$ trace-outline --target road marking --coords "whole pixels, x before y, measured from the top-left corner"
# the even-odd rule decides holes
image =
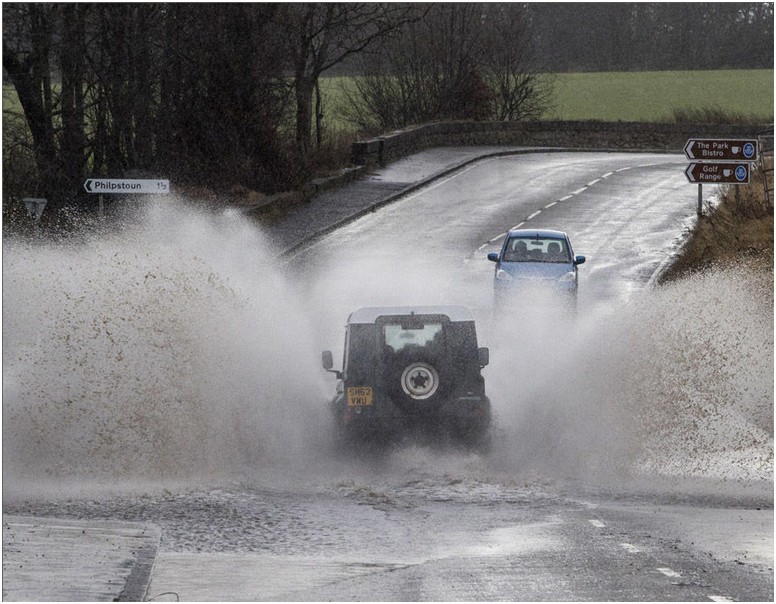
[[[671,570],[673,569],[662,567],[664,568],[657,568],[657,570],[666,576],[672,578],[681,578],[681,575],[675,571]]]
[[[717,602],[734,602],[735,600],[728,598],[724,596],[710,595],[709,597],[712,601]]]
[[[632,169],[635,166],[627,166],[605,174],[582,187],[563,197],[544,206],[544,209],[548,209],[560,202],[566,201],[579,194],[603,180],[617,173]],[[525,220],[512,227],[510,230],[518,229],[524,226],[526,222],[531,220],[540,214],[543,210],[538,210],[528,216]],[[482,245],[477,249],[480,251],[489,245],[494,243],[508,234],[504,233],[489,240],[488,243]],[[606,525],[597,520],[591,520],[589,522],[600,529],[606,526]],[[449,179],[444,179],[444,182],[451,179],[457,175],[451,175]],[[419,191],[417,194],[409,195],[406,200],[420,193]],[[428,188],[434,188],[433,186]]]
[[[598,528],[605,528],[606,526],[604,523],[599,520],[595,519],[591,519],[590,518],[589,523]]]
[[[639,553],[640,550],[635,546],[631,544],[627,543],[620,543],[619,545],[624,549],[630,553]]]

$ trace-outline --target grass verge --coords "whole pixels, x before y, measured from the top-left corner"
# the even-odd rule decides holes
[[[773,198],[768,208],[763,182],[759,180],[749,185],[737,187],[730,186],[724,192],[718,205],[709,209],[692,230],[679,256],[667,271],[660,278],[661,284],[678,279],[690,273],[717,267],[731,267],[743,263],[755,269],[770,272],[772,282],[774,262],[774,241]]]

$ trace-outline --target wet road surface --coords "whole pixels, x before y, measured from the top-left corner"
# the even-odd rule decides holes
[[[682,157],[661,154],[539,153],[484,161],[452,173],[300,249],[285,265],[242,224],[158,212],[146,235],[95,246],[97,262],[83,270],[96,289],[82,293],[63,323],[40,317],[53,331],[3,364],[12,425],[39,448],[20,464],[12,438],[5,454],[4,514],[152,523],[162,531],[148,596],[156,600],[773,600],[772,306],[752,295],[751,281],[726,273],[709,275],[672,288],[653,290],[647,286],[678,246],[695,213],[696,189],[685,182]],[[341,346],[345,317],[358,306],[409,303],[470,305],[478,317],[479,340],[492,350],[485,381],[497,415],[496,439],[490,456],[406,446],[379,458],[355,459],[331,448],[324,407],[334,382],[318,365],[319,350]],[[515,226],[562,227],[588,262],[580,268],[580,313],[573,319],[540,310],[507,319],[492,314],[492,270],[485,254],[496,250],[506,229]],[[384,190],[399,191],[428,168],[410,160],[371,175]],[[34,257],[25,270],[6,269],[7,280],[58,306],[46,280],[28,282],[31,267],[46,267],[47,256]],[[76,391],[80,384],[101,385],[97,394],[33,408],[27,422],[12,403]],[[129,301],[149,323],[139,323],[140,341],[115,312]],[[41,349],[70,372],[38,382]],[[132,254],[150,264],[134,275],[132,262],[111,269],[111,261]],[[47,343],[60,341],[86,352],[74,359]],[[6,329],[9,342],[36,341],[20,328]],[[168,248],[150,258],[162,224]],[[269,237],[278,242],[296,228],[286,223]],[[5,295],[7,319],[14,317],[15,298]],[[140,282],[149,300],[133,299]],[[697,300],[713,301],[699,317]],[[69,270],[78,276],[83,252]]]

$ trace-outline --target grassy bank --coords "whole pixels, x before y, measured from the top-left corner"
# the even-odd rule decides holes
[[[690,273],[715,267],[728,267],[743,264],[768,273],[772,283],[774,262],[774,243],[773,198],[770,210],[766,204],[764,187],[759,180],[747,186],[740,186],[737,199],[735,187],[731,186],[726,190],[717,206],[712,210],[707,210],[690,233],[680,255],[662,277],[661,282],[676,280]]]

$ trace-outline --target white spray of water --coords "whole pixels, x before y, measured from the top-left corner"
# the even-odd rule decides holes
[[[132,228],[66,243],[3,242],[3,372],[4,384],[3,463],[8,487],[30,478],[57,484],[71,480],[186,481],[229,477],[262,470],[300,476],[310,463],[334,469],[331,474],[383,471],[403,476],[409,471],[435,474],[570,477],[616,481],[635,474],[768,480],[773,474],[773,314],[770,288],[750,289],[760,278],[746,270],[709,272],[666,287],[642,292],[629,307],[599,311],[581,306],[575,321],[550,312],[492,318],[477,309],[480,344],[491,347],[491,364],[483,371],[496,416],[496,438],[489,458],[412,448],[396,453],[378,467],[328,458],[329,422],[325,401],[334,391],[334,379],[320,370],[320,349],[341,351],[344,323],[350,311],[365,305],[466,303],[490,298],[490,278],[463,278],[438,257],[419,258],[384,242],[368,254],[348,252],[316,260],[315,249],[305,257],[294,281],[254,226],[235,214],[211,215],[166,200],[148,205]]]
[[[492,356],[491,395],[498,407],[503,441],[496,453],[499,463],[537,470],[556,476],[620,482],[626,477],[645,476],[771,481],[773,476],[773,328],[772,296],[767,273],[740,268],[699,274],[654,290],[644,290],[632,304],[597,316],[580,316],[574,326],[545,316],[503,324]]]
[[[309,317],[296,305],[276,267],[275,256],[252,225],[235,214],[206,215],[169,200],[147,205],[134,227],[63,243],[3,242],[3,392],[4,396],[3,459],[8,486],[25,478],[65,482],[74,477],[104,481],[124,479],[183,479],[235,473],[247,468],[292,463],[296,451],[313,443],[325,423],[325,391],[315,349],[310,343]]]

